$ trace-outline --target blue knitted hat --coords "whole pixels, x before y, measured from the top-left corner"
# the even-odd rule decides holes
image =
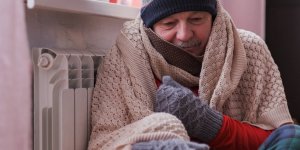
[[[146,4],[141,10],[141,17],[146,27],[151,27],[157,22],[160,20],[173,14],[185,11],[205,11],[209,12],[212,16],[214,19],[217,13],[216,6],[216,0],[152,0],[152,1]]]

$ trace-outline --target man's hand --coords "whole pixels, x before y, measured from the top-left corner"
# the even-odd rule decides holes
[[[192,142],[186,141],[179,139],[169,139],[171,140],[167,140],[163,141],[164,140],[156,141],[143,142],[137,143],[132,145],[132,150],[208,150],[209,148],[209,146],[205,144],[201,144]]]
[[[156,100],[154,108],[154,111],[159,112],[166,112],[174,115],[182,121],[190,136],[198,139],[204,142],[208,142],[212,140],[217,134],[222,125],[223,117],[221,113],[216,111],[212,109],[203,101],[196,97],[192,91],[184,87],[175,81],[169,76],[164,76],[163,79],[162,84],[157,91],[156,96]]]

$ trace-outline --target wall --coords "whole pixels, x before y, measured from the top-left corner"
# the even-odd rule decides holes
[[[75,49],[98,49],[104,52],[113,45],[122,25],[125,20],[107,17],[81,14],[77,14],[61,12],[53,11],[42,9],[34,9],[32,10],[26,10],[26,18],[27,26],[30,48],[37,47],[59,48],[66,49],[74,48]]]
[[[1,0],[0,9],[0,21],[1,19],[0,27],[0,66],[1,70],[0,79],[0,150],[32,150],[32,133],[31,122],[32,116],[31,109],[32,111],[31,88],[31,68],[25,24],[25,16],[24,12],[23,1]]]
[[[265,37],[265,0],[220,0],[222,3],[225,9],[229,12],[233,19],[237,27],[244,29],[249,30],[259,35],[263,38]]]

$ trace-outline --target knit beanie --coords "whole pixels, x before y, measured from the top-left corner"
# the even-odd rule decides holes
[[[141,8],[141,17],[146,27],[148,27],[152,28],[153,25],[160,20],[173,14],[185,11],[205,11],[209,12],[212,16],[214,19],[217,13],[216,6],[216,0],[153,0],[149,2],[145,0],[146,4]]]

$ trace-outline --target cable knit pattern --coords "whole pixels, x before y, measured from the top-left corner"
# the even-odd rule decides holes
[[[143,24],[140,18],[126,23],[119,36],[114,47],[108,52],[100,67],[95,88],[93,95],[92,110],[92,132],[89,145],[89,149],[129,149],[131,144],[141,141],[162,140],[177,138],[188,140],[189,138],[181,122],[172,115],[161,113],[153,113],[153,105],[155,98],[156,87],[154,75],[161,80],[162,76],[169,75],[176,81],[186,87],[191,87],[199,85],[199,98],[207,101],[210,107],[217,110],[238,120],[247,122],[265,129],[274,129],[285,123],[292,121],[288,108],[279,71],[271,56],[270,52],[262,39],[252,33],[241,30],[237,30],[232,22],[230,17],[218,2],[217,9],[218,13],[214,22],[211,35],[207,45],[203,60],[200,77],[196,77],[181,69],[173,65],[169,65],[166,61],[152,46],[143,28]]]

